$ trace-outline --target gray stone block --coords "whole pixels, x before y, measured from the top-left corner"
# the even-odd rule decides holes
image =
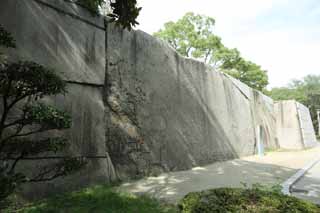
[[[65,80],[76,82],[103,85],[105,74],[105,31],[75,18],[53,9],[34,0],[2,0],[0,10],[0,24],[11,33],[16,40],[17,45],[17,49],[10,52],[11,58],[18,60],[32,60],[44,65],[51,67],[61,74]],[[47,3],[68,11],[73,7],[61,0],[50,1],[46,0]],[[80,11],[78,15],[88,18],[89,14],[82,9],[78,8],[75,12]],[[103,18],[91,18],[93,22],[100,26]]]

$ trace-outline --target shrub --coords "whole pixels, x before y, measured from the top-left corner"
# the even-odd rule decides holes
[[[216,212],[253,213],[261,212],[272,213],[288,213],[292,212],[315,213],[320,212],[320,207],[314,204],[300,200],[300,199],[282,194],[279,189],[275,189],[273,188],[269,189],[258,186],[253,186],[253,188],[221,188],[203,191],[201,192],[194,192],[190,193],[183,198],[179,204],[179,208],[182,213],[212,213]]]

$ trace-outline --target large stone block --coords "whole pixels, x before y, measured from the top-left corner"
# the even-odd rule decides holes
[[[309,148],[313,147],[317,145],[315,134],[311,119],[310,113],[307,107],[293,100],[287,101],[281,101],[276,103],[275,107],[277,126],[277,130],[278,140],[281,148],[288,149],[300,149]]]
[[[105,184],[115,180],[115,175],[112,162],[111,162],[105,146],[105,123],[104,116],[105,110],[102,98],[102,88],[72,84],[68,84],[68,92],[65,96],[61,95],[54,97],[45,99],[45,102],[69,113],[72,117],[72,128],[63,132],[63,135],[70,140],[70,146],[66,152],[57,155],[76,156],[88,156],[88,165],[83,169],[73,175],[51,181],[38,184],[28,184],[25,188],[24,193],[30,198],[35,199],[49,194],[53,194],[64,191],[70,191],[85,186],[98,183]],[[41,162],[34,161],[21,164],[25,168],[30,168],[29,171],[34,172],[38,172],[36,169],[38,164],[41,165],[52,163],[52,160],[46,160],[45,162]],[[96,157],[98,156],[102,158],[89,158],[92,157]]]
[[[143,141],[142,149],[148,152],[142,158],[149,162],[149,166],[156,165],[168,170],[181,170],[218,161],[254,154],[255,150],[255,139],[254,118],[251,101],[227,76],[214,70],[200,62],[182,57],[165,43],[141,31],[127,32],[109,24],[107,31],[108,35],[107,46],[107,77],[106,104],[110,113],[107,117],[109,130],[107,145],[112,149],[117,145],[116,153],[123,153],[123,156],[128,156],[129,141]],[[114,161],[118,169],[135,161],[137,157],[133,155],[125,160]],[[119,139],[118,135],[128,135]],[[136,171],[136,167],[132,167],[132,172]],[[115,131],[117,136],[112,136]],[[248,93],[252,93],[250,87]]]
[[[32,60],[44,65],[51,67],[61,74],[65,80],[76,82],[104,85],[105,72],[105,31],[97,26],[103,26],[103,19],[98,17],[94,18],[89,12],[63,0],[2,0],[0,10],[0,24],[11,33],[16,40],[17,46],[17,50],[9,52],[14,59]],[[96,27],[70,15],[69,14],[74,14],[97,25]],[[40,3],[45,2],[46,4]]]
[[[0,10],[0,24],[13,35],[16,41],[17,49],[4,52],[10,56],[9,60],[29,60],[37,62],[47,67],[52,68],[68,82],[68,95],[46,98],[46,101],[72,114],[72,128],[62,133],[70,140],[71,147],[65,154],[69,156],[98,156],[106,158],[94,159],[89,159],[89,164],[85,169],[74,175],[37,185],[27,185],[24,192],[31,198],[37,198],[52,193],[74,189],[90,184],[107,183],[115,179],[114,170],[105,146],[105,109],[102,97],[105,73],[105,35],[103,18],[93,16],[84,9],[64,0],[2,0]],[[22,162],[22,166],[31,172],[37,171],[36,163],[43,165],[50,162],[34,162]]]
[[[262,141],[265,147],[270,148],[296,148],[312,147],[315,143],[308,110],[304,107],[290,102],[285,102],[274,105],[273,100],[228,75],[218,72],[201,62],[181,56],[167,44],[141,31],[127,31],[109,23],[106,30],[103,18],[94,16],[75,4],[62,0],[2,0],[0,11],[0,23],[16,38],[18,49],[7,51],[11,60],[27,59],[32,60],[56,70],[68,83],[69,91],[68,95],[45,99],[46,101],[72,114],[74,127],[64,133],[71,141],[71,146],[67,153],[71,155],[102,156],[107,158],[89,160],[89,166],[75,175],[40,185],[26,186],[25,193],[34,198],[51,193],[74,189],[84,185],[108,182],[115,179],[115,174],[121,179],[158,173],[163,171],[188,169],[192,167],[253,154],[256,153],[257,143]],[[31,163],[24,163],[25,169],[35,165]]]
[[[258,91],[254,90],[253,110],[254,112],[255,119],[255,124],[256,128],[260,128],[260,135],[256,135],[256,137],[260,137],[260,142],[261,140],[266,148],[271,150],[278,149],[279,147],[278,139],[277,138],[276,119],[273,100],[265,95]]]
[[[314,147],[318,145],[314,128],[311,117],[310,112],[308,108],[302,104],[297,102],[296,104],[298,113],[301,130],[303,142],[305,148],[310,148]]]

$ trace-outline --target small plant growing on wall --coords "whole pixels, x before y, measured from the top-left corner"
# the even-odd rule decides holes
[[[25,160],[45,160],[49,158],[48,156],[62,151],[69,145],[68,140],[62,137],[50,137],[47,133],[54,130],[63,130],[71,127],[71,118],[69,114],[54,107],[46,104],[42,101],[44,97],[66,93],[66,85],[64,81],[51,70],[34,62],[26,61],[11,63],[7,62],[2,56],[0,63],[0,204],[22,184],[30,182],[36,182],[53,180],[58,177],[68,175],[82,167],[85,163],[84,159],[79,157],[64,157],[57,159],[51,164],[46,164],[36,170],[37,173],[21,170],[21,162]],[[3,29],[0,24],[0,46],[7,48],[15,48],[15,42],[11,35]]]

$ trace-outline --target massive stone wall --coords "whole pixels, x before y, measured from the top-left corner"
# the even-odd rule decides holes
[[[60,0],[2,0],[0,8],[0,24],[11,33],[16,40],[17,50],[6,51],[11,60],[31,60],[52,68],[68,82],[68,95],[52,98],[48,101],[72,114],[72,128],[64,133],[71,141],[69,153],[76,156],[80,155],[91,156],[107,156],[105,145],[105,127],[103,93],[105,77],[105,40],[104,19],[100,17],[95,17],[85,10],[73,4]],[[109,159],[91,159],[87,168],[76,175],[43,184],[32,185],[25,190],[29,197],[40,197],[44,194],[76,188],[80,186],[98,182],[105,183],[114,178],[113,167]]]
[[[107,139],[107,145],[114,163],[121,175],[137,172],[145,166],[159,166],[164,169],[173,170],[181,170],[218,161],[254,154],[256,150],[255,128],[261,126],[265,147],[276,148],[275,119],[273,112],[273,101],[267,97],[236,80],[212,69],[201,62],[185,58],[179,55],[165,43],[141,31],[130,32],[119,29],[109,24],[107,34],[107,83],[106,104],[109,110]],[[141,153],[136,153],[126,145],[133,141],[139,143],[143,142]],[[136,158],[146,159],[144,164],[137,164]]]
[[[49,192],[67,190],[92,183],[110,182],[116,178],[123,179],[154,174],[164,171],[182,170],[219,161],[255,154],[259,142],[268,148],[279,148],[280,140],[285,139],[285,134],[277,135],[276,114],[274,104],[272,99],[225,74],[218,72],[198,61],[182,57],[167,44],[141,31],[127,31],[114,26],[100,17],[94,16],[75,4],[62,0],[2,0],[0,10],[0,23],[16,38],[18,49],[13,51],[7,51],[11,60],[25,59],[34,61],[53,68],[68,82],[69,94],[48,99],[48,101],[71,113],[73,117],[73,127],[65,133],[72,141],[70,153],[74,155],[94,155],[107,157],[103,159],[91,160],[88,168],[73,176],[40,185],[27,187],[26,191],[29,197],[38,197]],[[290,111],[283,112],[281,117],[286,116]],[[306,124],[311,121],[303,120]],[[302,114],[308,113],[305,109]],[[36,190],[37,194],[32,193]]]

